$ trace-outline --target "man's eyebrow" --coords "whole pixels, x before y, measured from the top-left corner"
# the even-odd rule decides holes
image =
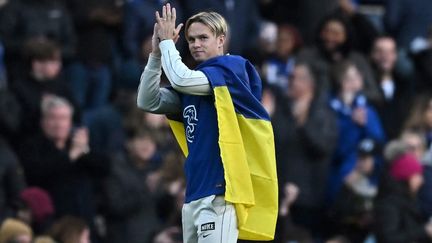
[[[195,35],[190,35],[189,34],[188,39],[193,39],[197,38],[208,37],[208,35],[206,34],[201,34],[197,35],[193,36]]]

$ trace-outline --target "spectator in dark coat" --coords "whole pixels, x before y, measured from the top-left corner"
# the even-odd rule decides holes
[[[40,134],[35,135],[20,144],[19,152],[25,172],[28,184],[32,186],[38,186],[48,191],[53,199],[54,206],[56,209],[56,216],[73,215],[86,219],[89,225],[93,224],[96,208],[96,195],[95,191],[97,179],[103,177],[107,172],[109,168],[109,164],[105,158],[90,151],[88,144],[88,132],[86,128],[80,128],[72,129],[72,119],[73,109],[69,102],[62,98],[54,96],[47,96],[42,102],[42,117],[40,122],[42,130]]]
[[[25,187],[25,183],[23,171],[15,154],[4,139],[0,136],[0,223],[6,218],[14,215],[14,205],[19,199],[20,193]]]
[[[423,215],[424,215],[428,218],[432,218],[432,155],[430,151],[429,152],[429,160],[427,160],[423,161],[423,166],[424,170],[423,175],[424,179],[424,183],[419,193],[420,208],[421,208]]]
[[[364,79],[364,94],[371,100],[375,100],[379,98],[379,91],[374,79],[371,67],[364,56],[353,50],[353,32],[346,18],[336,14],[326,16],[319,25],[315,46],[309,48],[305,48],[299,55],[298,60],[306,60],[314,63],[324,75],[322,87],[324,91],[328,91],[333,85],[330,79],[330,70],[337,64],[345,61],[349,61],[355,64],[360,71]]]
[[[390,161],[384,177],[381,183],[377,200],[375,206],[375,231],[378,243],[384,243],[427,242],[432,242],[432,222],[428,222],[419,212],[416,199],[418,191],[421,186],[423,181],[422,174],[423,169],[419,161],[411,153],[402,151],[400,154],[396,153]]]
[[[26,66],[25,71],[26,75],[24,77],[14,81],[11,88],[16,95],[22,110],[24,111],[20,131],[20,138],[33,135],[39,131],[39,123],[34,121],[40,121],[40,109],[42,98],[47,95],[51,94],[64,97],[74,104],[74,100],[69,87],[62,78],[61,69],[62,71],[62,63],[60,49],[55,43],[45,38],[37,38],[28,40],[25,45],[24,54]],[[79,112],[75,112],[75,119],[79,121]]]
[[[416,85],[416,92],[422,93],[426,90],[431,90],[432,86],[432,69],[430,68],[432,65],[432,23],[429,28],[428,38],[427,39],[425,48],[413,54],[413,59],[416,69],[418,75],[418,79]]]
[[[67,79],[71,85],[74,96],[81,108],[88,110],[99,108],[107,104],[111,90],[112,84],[112,72],[111,67],[114,57],[115,36],[119,29],[122,19],[122,10],[118,0],[90,0],[86,1],[78,0],[68,0],[67,4],[71,12],[77,31],[78,40],[76,60],[67,68]]]
[[[19,103],[17,99],[15,94],[5,87],[0,88],[0,137],[2,137],[6,140],[13,145],[12,142],[19,131],[20,126],[22,117],[22,111]]]
[[[413,93],[413,80],[407,80],[402,77],[395,67],[397,59],[397,48],[395,40],[389,36],[382,36],[377,38],[374,42],[370,57],[377,83],[379,87],[380,95],[379,101],[374,103],[374,104],[381,119],[386,133],[389,139],[394,139],[399,135],[404,121],[408,114],[407,114]]]
[[[339,192],[345,178],[355,167],[357,155],[357,148],[361,140],[367,138],[373,139],[379,144],[383,144],[385,140],[384,132],[379,118],[374,108],[369,104],[368,100],[362,93],[364,83],[361,74],[354,64],[347,62],[338,65],[334,70],[334,79],[337,84],[335,95],[330,102],[331,107],[337,115],[339,138],[333,160],[329,188],[329,202],[332,202],[335,197]]]
[[[321,97],[317,87],[319,77],[315,71],[309,64],[299,63],[295,66],[287,93],[283,93],[277,96],[276,109],[272,118],[275,134],[276,155],[278,163],[279,188],[283,191],[287,184],[298,188],[299,196],[293,203],[290,212],[293,223],[306,228],[316,236],[319,232],[327,178],[331,155],[336,142],[337,132],[336,121],[325,100]],[[281,192],[281,198],[288,196]]]
[[[54,0],[21,0],[19,1],[12,1],[6,8],[0,22],[0,34],[6,49],[6,60],[8,65],[8,69],[14,69],[9,73],[14,78],[22,72],[22,67],[18,61],[24,44],[28,39],[38,37],[44,37],[56,42],[60,45],[62,58],[69,59],[75,55],[76,37],[73,24],[68,11],[63,5],[62,1]]]
[[[148,186],[149,174],[155,170],[157,164],[153,163],[156,155],[156,144],[149,131],[131,131],[128,135],[125,152],[114,154],[112,164],[112,170],[104,185],[106,208],[107,236],[109,242],[116,243],[128,242],[129,243],[138,243],[147,242],[150,238],[151,234],[158,228],[159,222],[156,213],[156,208],[154,196]]]

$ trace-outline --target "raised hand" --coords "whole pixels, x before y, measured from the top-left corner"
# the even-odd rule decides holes
[[[157,36],[160,42],[161,41],[171,39],[175,42],[177,41],[179,37],[179,33],[183,25],[184,24],[180,24],[176,27],[175,28],[176,14],[176,9],[171,7],[169,3],[168,3],[162,7],[162,18],[157,10],[156,15],[157,29],[156,26],[157,32]]]

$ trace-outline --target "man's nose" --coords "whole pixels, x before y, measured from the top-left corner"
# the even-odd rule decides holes
[[[200,47],[201,45],[200,41],[197,40],[193,42],[193,47],[196,48]]]

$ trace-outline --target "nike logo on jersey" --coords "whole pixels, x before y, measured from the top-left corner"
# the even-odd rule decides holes
[[[215,230],[215,222],[210,222],[208,223],[202,224],[201,227],[201,231],[204,231]]]

